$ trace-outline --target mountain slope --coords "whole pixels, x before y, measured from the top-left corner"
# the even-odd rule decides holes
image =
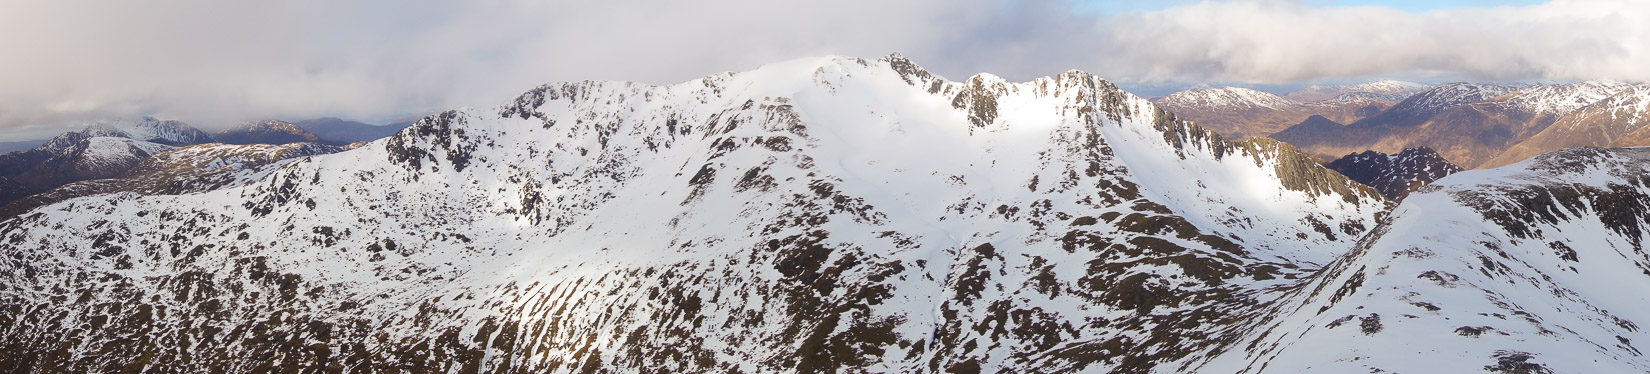
[[[1636,136],[1630,136],[1634,132],[1650,128],[1650,86],[1627,87],[1612,95],[1566,113],[1552,124],[1523,142],[1509,148],[1485,164],[1490,167],[1511,164],[1539,154],[1573,146],[1635,146],[1650,145],[1650,142],[1638,141]]]
[[[213,138],[205,132],[180,121],[170,120],[161,120],[151,117],[146,117],[136,120],[121,120],[101,121],[92,123],[89,127],[98,128],[111,134],[106,136],[113,136],[116,131],[123,134],[117,136],[148,142],[173,146],[183,146],[214,142]]]
[[[202,192],[244,184],[261,176],[268,171],[264,166],[296,158],[340,152],[342,148],[314,143],[291,143],[283,145],[229,145],[212,143],[186,147],[151,155],[116,177],[75,182],[0,205],[0,220],[11,218],[42,206],[78,197],[119,192],[135,192],[145,194],[178,194]]]
[[[0,189],[0,205],[37,193],[46,191],[69,183],[86,180],[107,178],[119,175],[153,154],[175,149],[170,146],[126,138],[127,134],[121,130],[105,127],[93,126],[81,131],[66,133],[48,140],[45,144],[30,150],[0,155],[0,180],[6,188]]]
[[[985,74],[954,83],[934,76],[896,55],[879,61],[842,58],[800,60],[668,86],[591,82],[543,85],[498,110],[446,111],[362,148],[285,163],[249,185],[185,195],[108,194],[69,200],[0,223],[0,309],[4,365],[72,370],[221,368],[230,372],[268,369],[571,372],[600,369],[621,371],[1173,371],[1174,362],[1224,348],[1233,330],[1281,296],[1276,290],[1342,254],[1387,206],[1377,193],[1329,171],[1288,145],[1264,139],[1229,142],[1081,71],[1015,84]]]
[[[1203,371],[1233,373],[1318,371],[1333,372],[1645,372],[1650,362],[1637,347],[1650,338],[1640,327],[1650,316],[1643,306],[1650,291],[1650,259],[1644,252],[1650,218],[1650,148],[1610,149],[1578,148],[1551,153],[1501,169],[1460,172],[1412,194],[1349,254],[1294,290],[1290,301],[1279,303],[1270,322],[1259,323],[1243,340],[1244,349],[1232,351],[1202,367]]]
[[[1432,87],[1424,84],[1391,80],[1379,80],[1371,82],[1350,85],[1332,86],[1316,85],[1308,86],[1289,93],[1283,96],[1301,102],[1310,102],[1327,101],[1352,97],[1361,97],[1396,102],[1402,101],[1410,96],[1424,91]]]
[[[1394,105],[1380,114],[1352,124],[1351,127],[1411,126],[1419,124],[1453,107],[1461,105],[1486,101],[1513,91],[1513,87],[1458,82],[1438,86],[1413,95]]]
[[[1393,102],[1377,98],[1346,95],[1320,101],[1306,103],[1264,92],[1236,87],[1189,89],[1154,100],[1154,103],[1184,118],[1231,138],[1266,136],[1289,127],[1315,115],[1328,117],[1340,122],[1350,122],[1378,113],[1382,109],[1391,106]]]
[[[1630,87],[1620,83],[1591,81],[1559,85],[1535,85],[1516,90],[1503,86],[1458,83],[1441,86],[1414,96],[1381,113],[1337,129],[1327,129],[1321,126],[1296,126],[1271,135],[1314,154],[1334,156],[1371,150],[1392,154],[1406,148],[1425,147],[1434,149],[1452,162],[1466,168],[1490,167],[1505,163],[1490,163],[1491,159],[1540,133],[1565,116],[1581,109],[1585,105]]]
[[[235,145],[262,144],[312,143],[322,141],[319,137],[292,123],[274,120],[248,122],[235,127],[223,130],[213,135],[218,142]]]
[[[1401,199],[1412,191],[1451,174],[1462,171],[1460,167],[1450,163],[1435,151],[1428,148],[1410,148],[1392,155],[1371,151],[1348,155],[1329,163],[1327,167],[1340,173],[1355,181],[1371,186],[1389,198],[1396,200]]]

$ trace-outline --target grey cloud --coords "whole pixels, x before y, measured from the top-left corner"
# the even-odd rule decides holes
[[[1416,14],[1371,7],[1313,8],[1285,1],[1207,2],[1146,14],[1125,14],[1100,27],[1097,34],[1108,35],[1102,47],[1122,56],[1096,61],[1097,69],[1145,81],[1205,81],[1277,83],[1333,77],[1408,74],[1441,74],[1488,80],[1650,79],[1650,70],[1640,68],[1650,62],[1650,29],[1650,3],[1631,1],[1560,0],[1528,7],[1458,8]]]
[[[77,121],[146,115],[180,119],[208,128],[252,119],[336,116],[380,121],[406,113],[465,106],[488,106],[547,81],[599,79],[665,84],[792,58],[829,54],[874,57],[899,51],[938,73],[957,80],[984,70],[1018,80],[1079,68],[1124,82],[1164,83],[1205,81],[1275,83],[1334,77],[1403,74],[1453,74],[1488,79],[1645,79],[1649,9],[1637,2],[1564,1],[1523,8],[1461,9],[1414,14],[1379,8],[1312,8],[1293,1],[1202,2],[1160,11],[1109,16],[1071,11],[1075,4],[1061,1],[958,0],[876,1],[539,1],[488,0],[469,2],[414,0],[231,2],[168,0],[99,2],[66,0],[9,2],[0,13],[0,97],[0,138],[21,138],[58,131]]]

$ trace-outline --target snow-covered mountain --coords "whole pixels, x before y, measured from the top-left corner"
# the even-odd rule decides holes
[[[151,155],[176,148],[171,146],[128,138],[132,135],[119,128],[97,124],[80,131],[61,134],[32,149],[0,155],[0,187],[0,205],[37,193],[46,191],[68,183],[85,180],[107,178],[119,175]]]
[[[1501,169],[1463,171],[1414,192],[1348,254],[1293,290],[1287,300],[1270,306],[1269,317],[1236,341],[1237,348],[1198,368],[1205,372],[1236,373],[1275,372],[1385,372],[1620,373],[1650,371],[1650,361],[1638,347],[1650,339],[1641,326],[1649,320],[1650,257],[1644,252],[1650,221],[1650,147],[1618,149],[1576,148],[1550,153]]]
[[[1374,188],[1389,198],[1396,200],[1401,199],[1412,191],[1451,174],[1462,171],[1460,167],[1449,162],[1431,148],[1408,148],[1396,154],[1387,154],[1374,151],[1368,151],[1348,155],[1331,162],[1326,166],[1353,180]]]
[[[243,168],[270,163],[277,160],[311,154],[329,153],[342,148],[299,143],[284,147],[223,147],[219,145],[192,147],[187,146],[212,143],[214,139],[207,133],[182,122],[145,117],[139,119],[99,121],[88,123],[84,129],[59,135],[32,149],[0,155],[0,219],[49,203],[73,197],[112,192],[155,188],[146,184],[154,170],[135,170],[155,155],[168,153],[180,147],[191,150],[175,154],[200,165],[185,167],[178,161],[160,161],[172,169],[159,174],[181,178],[182,174],[223,175],[227,173],[204,163],[219,162]]]
[[[1568,114],[1591,104],[1596,103],[1609,97],[1633,88],[1631,84],[1615,81],[1585,81],[1567,84],[1543,84],[1530,86],[1513,92],[1504,98],[1496,98],[1497,102],[1519,107],[1522,111],[1539,115],[1558,117]]]
[[[1200,88],[1181,91],[1156,99],[1154,103],[1174,113],[1180,118],[1192,120],[1199,125],[1235,139],[1253,136],[1265,136],[1287,128],[1315,115],[1323,116],[1344,122],[1353,121],[1378,113],[1395,102],[1372,96],[1366,97],[1353,93],[1337,96],[1329,100],[1303,102],[1269,93],[1250,89],[1234,87]]]
[[[1371,150],[1394,153],[1406,148],[1421,147],[1433,148],[1452,162],[1467,168],[1494,167],[1508,164],[1538,154],[1564,148],[1541,141],[1522,146],[1553,125],[1592,105],[1633,88],[1625,83],[1605,81],[1586,81],[1566,84],[1533,85],[1514,90],[1507,86],[1461,83],[1444,85],[1416,95],[1379,114],[1336,128],[1304,123],[1276,133],[1272,136],[1315,154],[1330,156]],[[1608,145],[1608,140],[1596,143],[1582,142],[1565,145]],[[1568,136],[1554,135],[1550,138],[1562,138]],[[1517,155],[1502,156],[1510,151]]]
[[[667,86],[590,82],[544,85],[499,108],[457,110],[430,116],[397,135],[353,150],[264,166],[248,184],[183,195],[105,194],[64,201],[0,223],[0,303],[4,365],[92,371],[119,369],[173,371],[210,366],[222,370],[589,371],[1046,371],[1180,371],[1203,354],[1237,349],[1231,338],[1295,284],[1351,249],[1389,204],[1377,193],[1318,165],[1313,158],[1272,140],[1227,141],[1081,71],[1016,84],[984,73],[959,82],[936,77],[897,55],[875,61],[837,57],[799,60]]]
[[[1318,165],[1313,157],[1269,138],[1230,141],[1078,70],[1022,83],[985,74],[951,82],[894,55],[875,61],[838,57],[797,60],[665,86],[600,81],[546,84],[496,108],[454,110],[426,117],[395,136],[346,151],[254,165],[182,192],[135,190],[65,199],[0,223],[0,366],[59,371],[222,371],[707,372],[1452,372],[1518,369],[1633,373],[1650,367],[1635,349],[1650,258],[1641,253],[1650,201],[1650,149],[1572,149],[1498,170],[1460,172],[1418,189],[1395,208],[1374,190]],[[227,148],[191,147],[155,161],[192,159]],[[154,174],[154,180],[199,180],[199,176]]]
[[[1303,104],[1271,93],[1251,89],[1236,87],[1220,87],[1218,88],[1197,88],[1177,92],[1156,100],[1157,104],[1167,107],[1190,107],[1238,111],[1255,109],[1288,110],[1297,109]]]
[[[1365,98],[1396,102],[1402,101],[1410,96],[1428,89],[1433,86],[1418,83],[1385,79],[1364,83],[1348,85],[1318,85],[1308,86],[1289,93],[1284,96],[1290,99],[1302,102],[1312,102],[1342,100],[1353,98]]]
[[[0,205],[0,220],[16,216],[42,206],[78,197],[121,192],[135,192],[143,194],[179,194],[200,192],[241,185],[264,175],[270,169],[263,166],[303,157],[340,152],[343,148],[315,143],[291,143],[283,145],[232,145],[209,143],[155,153],[115,177],[74,182]]]
[[[1498,85],[1457,82],[1437,86],[1415,94],[1399,102],[1380,114],[1351,124],[1352,127],[1403,126],[1419,124],[1446,110],[1459,105],[1483,102],[1514,91],[1517,87]]]
[[[88,131],[94,131],[104,136],[122,137],[154,143],[175,146],[183,146],[214,142],[210,135],[183,122],[172,120],[161,120],[151,117],[145,117],[137,120],[114,120],[94,122],[89,125]]]
[[[1485,164],[1492,167],[1510,164],[1542,153],[1573,146],[1643,146],[1650,145],[1650,119],[1650,86],[1629,86],[1616,91],[1606,97],[1600,98],[1584,106],[1560,112],[1561,117],[1527,140],[1509,148]],[[1576,97],[1590,99],[1598,95],[1595,90]],[[1577,102],[1565,100],[1566,105]]]

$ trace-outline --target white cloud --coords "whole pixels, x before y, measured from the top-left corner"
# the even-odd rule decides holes
[[[1380,7],[1313,8],[1287,1],[1208,2],[1172,8],[1153,13],[1120,15],[1099,27],[1098,33],[1112,36],[1105,48],[1123,56],[1097,62],[1099,70],[1150,81],[1212,81],[1276,83],[1331,77],[1426,73],[1458,75],[1473,79],[1496,80],[1649,79],[1650,47],[1650,3],[1635,1],[1603,1],[1561,0],[1527,7],[1459,8],[1419,13],[1408,13]]]
[[[51,125],[108,117],[148,115],[182,119],[207,129],[245,120],[333,115],[362,119],[384,119],[404,113],[461,106],[490,106],[547,81],[597,79],[669,83],[796,57],[829,54],[875,57],[897,51],[954,80],[985,70],[1018,80],[1079,68],[1122,81],[1276,83],[1330,77],[1436,73],[1495,80],[1608,78],[1638,80],[1650,78],[1649,4],[1633,1],[1565,1],[1519,8],[1453,9],[1414,14],[1381,8],[1314,8],[1292,1],[1201,2],[1158,11],[1107,16],[1073,11],[1071,2],[1030,0],[804,1],[722,0],[697,2],[620,0],[602,2],[503,0],[460,2],[413,0],[230,2],[171,0],[127,1],[52,0],[0,2],[0,126],[13,134],[63,128]]]

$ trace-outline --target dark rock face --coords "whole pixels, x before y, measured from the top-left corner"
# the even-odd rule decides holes
[[[1328,168],[1334,170],[1351,179],[1372,187],[1391,199],[1399,200],[1416,189],[1449,175],[1464,170],[1451,163],[1430,148],[1408,148],[1397,154],[1390,155],[1374,151],[1351,154],[1329,163]]]
[[[254,144],[271,144],[276,145],[292,143],[309,143],[320,142],[321,138],[294,124],[281,121],[270,120],[243,124],[234,128],[224,130],[214,134],[213,138],[222,143],[239,145]]]

